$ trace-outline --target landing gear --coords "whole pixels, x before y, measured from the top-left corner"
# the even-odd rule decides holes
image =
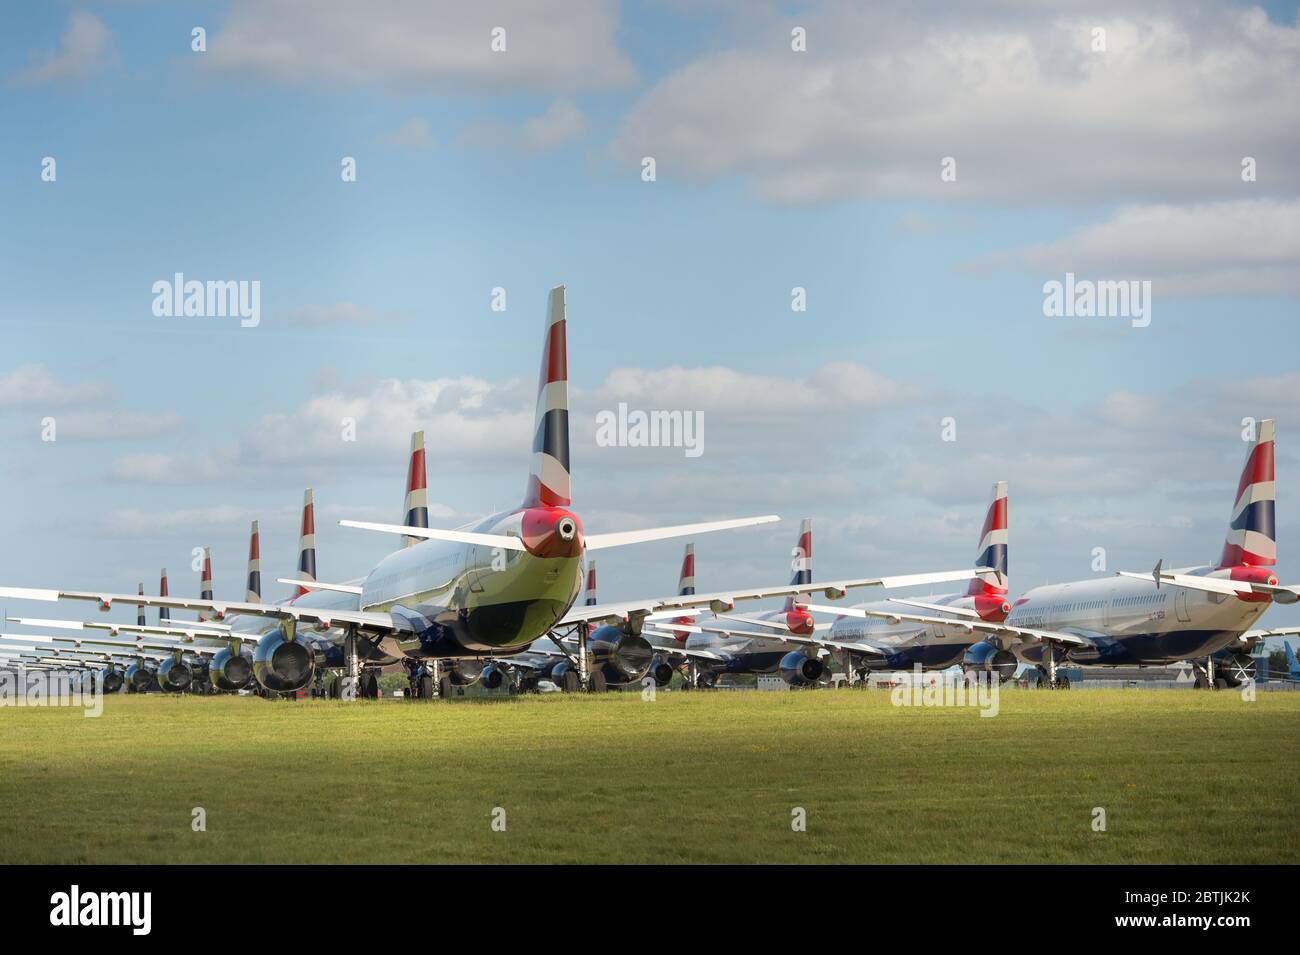
[[[1194,689],[1220,689],[1227,688],[1231,685],[1228,680],[1216,673],[1216,666],[1213,656],[1207,656],[1202,663],[1194,663]]]
[[[604,692],[608,689],[606,679],[604,673],[599,670],[592,672],[588,680],[588,691],[592,693],[599,693]]]
[[[427,700],[431,699],[433,695],[433,682],[432,677],[426,673],[417,679],[416,686],[417,691],[416,695],[418,699]]]
[[[441,700],[450,700],[454,692],[454,685],[450,675],[442,675],[438,682],[438,695]]]
[[[561,681],[561,689],[567,693],[574,693],[579,692],[582,688],[582,681],[580,676],[575,670],[569,669],[563,673]]]
[[[361,698],[368,699],[379,699],[378,679],[375,669],[369,669],[361,676],[360,690],[359,694]]]

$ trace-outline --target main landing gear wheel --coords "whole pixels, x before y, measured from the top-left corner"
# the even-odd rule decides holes
[[[596,693],[604,692],[608,689],[606,679],[604,673],[599,670],[595,670],[590,674],[589,681],[589,692]]]
[[[368,671],[362,675],[360,682],[360,696],[365,699],[377,699],[379,695],[378,680],[376,674],[372,671]]]
[[[418,692],[418,698],[424,700],[428,700],[432,698],[433,694],[433,679],[427,674],[420,677],[417,682]]]
[[[579,674],[575,671],[570,669],[565,671],[562,676],[561,684],[561,688],[564,692],[569,693],[579,692],[582,689]]]
[[[440,699],[446,700],[450,700],[454,691],[454,687],[453,682],[450,676],[445,675],[440,678],[438,685],[438,694]]]

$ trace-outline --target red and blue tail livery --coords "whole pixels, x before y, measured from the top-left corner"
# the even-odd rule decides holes
[[[971,580],[967,593],[969,596],[1006,594],[1008,587],[1008,545],[1009,541],[1008,510],[1008,485],[1006,481],[997,481],[993,487],[992,499],[983,526],[974,566],[978,568],[991,568]]]
[[[695,594],[695,556],[693,543],[686,543],[679,577],[678,592],[679,596]]]
[[[1275,442],[1275,422],[1270,418],[1259,423],[1256,441],[1249,453],[1241,475],[1228,531],[1218,568],[1272,566],[1276,563],[1275,502],[1276,495],[1274,454]]]
[[[316,560],[314,506],[312,488],[307,488],[304,493],[297,578],[303,582],[316,582]],[[294,597],[301,597],[309,592],[305,587],[298,586]]]
[[[412,433],[403,524],[408,527],[428,528],[427,477],[424,432],[420,430]],[[403,547],[411,547],[421,542],[422,538],[409,536],[403,538]]]
[[[549,506],[568,507],[571,503],[568,413],[565,301],[565,286],[557,286],[550,291],[547,315],[547,326],[541,363],[535,421],[532,463],[524,507]]]
[[[259,529],[258,521],[254,520],[251,525],[249,550],[247,572],[246,601],[257,603],[261,601],[261,574]]]

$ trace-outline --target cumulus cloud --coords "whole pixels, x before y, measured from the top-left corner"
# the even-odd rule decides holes
[[[1126,207],[1104,222],[1083,227],[1056,241],[1009,252],[992,253],[968,263],[969,269],[1018,268],[1058,277],[1065,272],[1119,279],[1151,279],[1158,293],[1181,295],[1247,295],[1300,293],[1300,200],[1252,199],[1178,206],[1167,204]]]
[[[1253,187],[1272,194],[1294,193],[1300,183],[1300,166],[1293,162],[1300,140],[1300,30],[1271,21],[1264,11],[1224,3],[1193,6],[1159,0],[1102,14],[1081,3],[970,4],[935,15],[926,3],[854,4],[845,0],[786,15],[750,15],[732,48],[704,53],[662,78],[631,107],[613,146],[615,157],[630,164],[654,155],[661,178],[741,177],[772,201],[799,204],[862,197],[912,197],[1006,201],[1170,200],[1224,198],[1241,193],[1241,159],[1252,155],[1266,172]],[[790,29],[807,29],[807,53],[790,51]],[[942,158],[956,159],[956,181],[940,180]],[[1092,49],[1095,28],[1105,30],[1105,51]]]
[[[112,34],[100,19],[87,11],[73,11],[62,35],[58,49],[33,55],[30,67],[14,75],[10,81],[15,85],[35,86],[52,83],[81,81],[97,72],[111,61],[112,49]]]
[[[307,5],[293,0],[237,0],[211,42],[201,65],[235,75],[251,74],[287,84],[374,85],[401,91],[553,91],[604,90],[626,86],[635,80],[635,70],[616,44],[617,14],[612,0],[539,0],[527,3],[489,2],[466,4],[445,0],[398,0],[381,4],[358,4],[348,0],[321,0]],[[505,29],[505,52],[494,52],[491,45],[493,29]]]
[[[556,100],[544,113],[530,118],[518,127],[495,121],[485,121],[472,124],[462,131],[461,142],[469,146],[502,149],[525,155],[533,155],[551,151],[582,136],[587,130],[586,116],[569,100]]]
[[[25,363],[0,376],[0,409],[27,407],[47,408],[53,410],[66,407],[81,406],[105,400],[111,394],[105,384],[92,382],[66,383],[56,378],[45,363]]]

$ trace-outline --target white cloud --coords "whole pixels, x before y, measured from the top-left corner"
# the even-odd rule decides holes
[[[385,144],[413,150],[424,150],[432,147],[435,142],[429,122],[425,118],[415,117],[408,120],[396,130],[384,136],[382,140]]]
[[[118,441],[146,439],[174,432],[180,429],[183,419],[176,412],[146,413],[118,411],[74,411],[56,415],[57,438],[61,440],[71,438],[83,441]]]
[[[14,75],[10,81],[16,85],[35,85],[83,80],[97,72],[111,60],[112,34],[101,20],[87,11],[78,10],[73,12],[61,37],[58,49],[34,55],[32,66]]]
[[[1116,279],[1152,279],[1155,294],[1200,295],[1300,294],[1300,200],[1251,199],[1178,206],[1164,204],[1127,207],[1105,222],[1081,228],[1058,240],[1010,252],[993,253],[968,263],[971,269],[1019,267],[1057,278],[1065,272]]]
[[[1300,96],[1300,30],[1272,22],[1263,11],[1223,3],[1191,5],[1155,0],[1115,13],[1095,13],[1085,4],[1002,3],[961,5],[936,18],[929,6],[904,3],[861,5],[844,0],[783,17],[750,14],[734,48],[703,54],[663,78],[632,107],[613,146],[616,157],[629,164],[654,155],[661,179],[739,177],[752,182],[764,197],[787,204],[882,196],[1010,201],[1152,200],[1226,198],[1252,187],[1271,194],[1294,193],[1300,184]],[[1259,183],[1243,187],[1239,165],[1246,154],[1259,161]],[[788,39],[793,25],[807,28],[808,52],[791,52]],[[940,181],[940,161],[949,155],[957,160],[957,181]],[[1106,29],[1106,52],[1091,50],[1093,27]]]
[[[81,406],[104,400],[109,396],[109,389],[101,383],[85,382],[70,384],[58,381],[45,363],[25,363],[0,376],[0,409],[27,407],[47,408],[53,410],[66,407]]]
[[[495,121],[485,121],[472,124],[460,133],[462,143],[474,147],[505,149],[524,155],[533,155],[551,151],[584,135],[587,128],[585,116],[570,100],[555,100],[544,114],[529,118],[519,128]]]
[[[602,90],[626,86],[635,80],[635,70],[616,44],[617,13],[611,0],[535,0],[529,3],[485,2],[467,4],[444,0],[393,0],[380,4],[359,4],[349,0],[317,0],[309,5],[291,0],[236,0],[223,26],[211,39],[202,65],[241,76],[250,74],[290,84],[376,85],[402,91],[553,91]],[[506,52],[491,50],[492,29],[505,28]]]

